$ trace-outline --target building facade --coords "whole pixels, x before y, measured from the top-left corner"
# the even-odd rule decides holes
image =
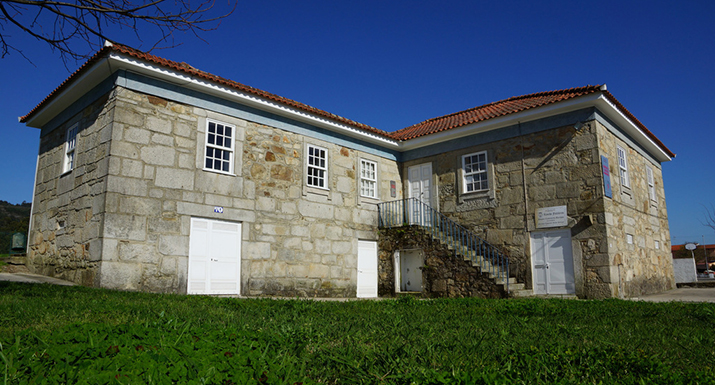
[[[661,164],[675,156],[604,88],[597,86],[527,95],[434,119],[389,133],[253,88],[123,46],[109,44],[21,120],[41,130],[27,264],[34,271],[91,286],[141,291],[266,296],[372,297],[411,290],[435,296],[575,295],[586,298],[628,297],[674,288],[674,281]],[[391,202],[404,202],[423,201],[431,210],[501,250],[508,265],[506,280],[489,276],[486,265],[452,261],[452,242],[435,238],[434,221],[412,238],[379,230]],[[477,253],[463,248],[463,257]]]

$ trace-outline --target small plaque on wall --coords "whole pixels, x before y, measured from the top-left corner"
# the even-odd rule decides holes
[[[540,228],[563,227],[568,225],[567,206],[557,206],[542,208],[536,210],[536,227]]]
[[[394,181],[390,181],[390,196],[393,198],[397,197],[396,196],[396,182]]]

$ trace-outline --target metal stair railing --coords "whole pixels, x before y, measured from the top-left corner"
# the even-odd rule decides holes
[[[454,251],[464,257],[468,257],[471,261],[480,266],[483,272],[488,272],[497,279],[501,279],[509,293],[509,261],[505,254],[496,247],[490,244],[467,229],[415,197],[400,200],[378,203],[379,228],[389,228],[407,226],[419,226],[433,237],[452,247]]]

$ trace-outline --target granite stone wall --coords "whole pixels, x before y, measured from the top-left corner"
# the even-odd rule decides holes
[[[108,157],[111,134],[114,100],[114,93],[103,96],[52,130],[45,128],[41,132],[32,210],[32,218],[27,261],[27,266],[33,272],[80,283],[87,286],[97,286],[101,253],[105,189],[108,172]],[[76,123],[78,128],[75,152],[75,166],[71,172],[63,172],[67,130]]]
[[[566,205],[568,215],[568,227],[572,232],[572,245],[578,294],[584,297],[601,297],[581,278],[584,270],[608,261],[605,244],[606,232],[599,154],[594,122],[587,122],[579,131],[569,125],[496,142],[482,143],[460,150],[407,162],[404,166],[405,171],[409,166],[428,162],[432,163],[437,201],[433,203],[438,205],[441,212],[506,252],[509,257],[511,273],[528,288],[532,287],[530,248],[530,232],[542,230],[536,228],[535,213],[538,208]],[[462,156],[487,150],[489,190],[484,192],[467,194],[462,184]]]
[[[607,244],[610,267],[608,272],[605,267],[591,273],[604,280],[610,274],[610,295],[616,297],[630,297],[659,292],[675,288],[675,281],[671,253],[671,246],[661,166],[657,163],[645,156],[622,137],[615,135],[602,124],[598,122],[599,152],[609,158],[609,162],[613,195],[613,199],[605,198],[605,218],[607,226]],[[617,154],[618,145],[626,151],[630,188],[621,184]],[[646,167],[650,167],[654,178],[655,200],[650,199]]]
[[[358,239],[377,240],[377,202],[401,198],[402,187],[396,162],[316,138],[310,138],[284,130],[117,87],[93,109],[76,118],[88,120],[95,114],[94,123],[86,124],[78,140],[78,166],[71,176],[76,182],[57,193],[58,178],[65,131],[55,130],[43,139],[36,217],[38,232],[35,236],[33,259],[38,266],[66,266],[71,260],[65,255],[91,255],[78,260],[77,267],[63,267],[63,278],[112,289],[186,293],[191,217],[197,217],[242,223],[241,292],[245,295],[322,296],[355,297]],[[206,126],[208,119],[235,126],[235,145],[233,175],[204,170]],[[312,189],[305,186],[306,147],[308,143],[328,149],[328,189]],[[361,158],[376,162],[378,171],[378,199],[359,197],[359,163]],[[65,232],[52,231],[54,220],[64,214],[67,218]],[[103,166],[103,173],[90,175],[89,157]],[[397,196],[391,198],[389,184],[391,180],[397,183]],[[91,269],[91,279],[78,276],[80,269]],[[51,210],[58,205],[64,205],[60,213]],[[74,242],[65,240],[71,231]]]

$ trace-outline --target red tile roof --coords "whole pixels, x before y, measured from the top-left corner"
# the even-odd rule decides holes
[[[600,86],[585,86],[587,87],[573,88],[564,90],[544,92],[514,97],[439,117],[433,118],[403,129],[393,132],[393,136],[401,140],[406,140],[436,133],[495,118],[562,101],[594,93],[600,91]]]
[[[159,65],[269,100],[273,101],[316,115],[379,135],[386,138],[403,141],[440,132],[491,119],[595,93],[602,92],[609,101],[635,124],[655,143],[671,157],[676,156],[609,92],[601,89],[599,85],[544,92],[514,97],[428,120],[390,133],[319,109],[302,103],[199,70],[183,62],[179,63],[115,43],[100,50],[26,115],[20,118],[20,122],[26,122],[36,113],[72,83],[83,72],[111,52],[118,52],[142,60]]]
[[[316,115],[370,132],[388,138],[392,139],[391,134],[387,132],[319,109],[311,106],[252,87],[196,69],[186,63],[173,61],[115,43],[110,46],[106,46],[94,55],[58,87],[54,90],[28,114],[20,118],[20,122],[26,122],[38,111],[72,83],[82,72],[101,59],[112,52],[118,52],[145,61],[156,64],[203,79],[269,100],[273,101]]]
[[[422,122],[391,133],[393,137],[399,140],[407,140],[436,133],[503,116],[595,93],[602,92],[608,100],[636,125],[652,140],[672,158],[676,155],[671,151],[611,94],[606,90],[601,90],[601,85],[589,86],[537,93],[514,97],[431,119]]]

